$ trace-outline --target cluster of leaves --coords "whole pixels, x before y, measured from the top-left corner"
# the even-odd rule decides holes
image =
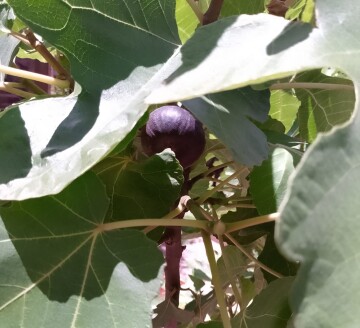
[[[0,314],[2,326],[57,327],[147,327],[152,323],[154,327],[171,326],[173,322],[184,327],[312,327],[315,321],[319,327],[353,327],[359,320],[356,309],[359,297],[357,277],[358,225],[357,195],[359,120],[354,110],[359,81],[356,56],[359,48],[356,35],[359,11],[354,0],[317,0],[315,6],[312,0],[280,1],[286,8],[282,17],[272,15],[274,1],[225,0],[216,22],[202,26],[202,19],[211,6],[222,1],[198,0],[140,0],[136,2],[94,0],[80,3],[58,0],[0,0],[0,90],[25,99],[0,111]],[[146,122],[148,110],[161,104],[180,102],[206,126],[207,142],[204,154],[191,169],[189,179],[191,201],[185,204],[189,211],[183,220],[174,219],[185,207],[181,204],[176,208],[184,183],[183,169],[169,149],[148,158],[142,153],[137,136],[139,128]],[[211,268],[213,289],[207,293],[202,292],[207,276],[194,267],[192,299],[182,310],[168,300],[151,306],[163,279],[164,258],[157,245],[164,227],[170,225],[183,226],[183,236],[203,238]],[[46,60],[57,73],[55,78],[20,73],[12,68],[16,56]],[[212,234],[221,247],[222,253],[216,263],[210,240]],[[31,82],[31,78],[56,86],[43,89]],[[5,74],[19,74],[19,80],[10,83]]]

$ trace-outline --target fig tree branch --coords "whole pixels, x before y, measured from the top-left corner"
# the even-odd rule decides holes
[[[223,0],[212,0],[208,9],[204,15],[203,17],[202,24],[202,25],[206,25],[215,22],[218,18],[220,14],[223,2]]]

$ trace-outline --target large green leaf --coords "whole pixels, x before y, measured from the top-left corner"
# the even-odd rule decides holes
[[[81,86],[81,91],[67,97],[34,101],[19,105],[20,118],[24,121],[31,146],[31,153],[26,160],[32,161],[32,166],[26,177],[17,180],[13,183],[0,185],[0,199],[24,199],[58,192],[97,162],[114,148],[132,129],[148,108],[143,100],[160,78],[155,75],[161,66],[171,55],[179,42],[174,15],[175,5],[173,1],[161,0],[149,6],[147,0],[126,3],[121,1],[111,2],[99,0],[77,3],[58,0],[27,1],[25,6],[23,0],[9,0],[17,15],[45,39],[66,54],[69,60],[73,77]],[[7,120],[9,116],[5,115],[0,119]],[[5,148],[4,144],[0,142],[0,149]],[[15,145],[10,147],[15,151]]]
[[[1,246],[0,261],[0,313],[2,326],[7,327],[17,326],[34,327],[145,327],[150,325],[151,301],[156,294],[160,285],[158,277],[163,257],[156,244],[139,231],[130,229],[124,230],[104,229],[103,225],[108,208],[109,202],[104,185],[94,173],[87,173],[76,180],[56,196],[50,196],[19,202],[14,202],[9,206],[0,208],[1,221],[0,226],[0,242]],[[126,298],[126,306],[122,302]]]
[[[360,227],[360,221],[358,199],[360,181],[359,132],[360,121],[358,116],[351,124],[318,140],[305,156],[305,160],[292,183],[291,193],[287,197],[287,201],[281,209],[281,220],[277,228],[277,240],[283,252],[288,256],[302,263],[294,292],[291,298],[292,307],[297,314],[295,321],[296,327],[313,327],[313,323],[317,322],[318,327],[356,327],[360,319],[358,311],[360,304],[360,286],[358,276],[360,267],[356,260],[359,255],[360,244],[358,234]],[[360,81],[360,75],[356,80],[356,86]],[[345,285],[338,282],[345,281]]]

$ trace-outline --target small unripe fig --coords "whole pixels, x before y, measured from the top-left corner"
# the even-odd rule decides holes
[[[150,156],[160,152],[167,148],[171,148],[174,152],[176,156],[183,168],[187,168],[193,164],[201,155],[204,150],[205,144],[205,134],[201,123],[189,112],[181,107],[168,105],[159,108],[150,113],[149,119],[146,125],[141,132],[141,141],[144,152]]]

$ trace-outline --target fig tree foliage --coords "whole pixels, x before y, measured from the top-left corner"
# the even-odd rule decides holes
[[[360,320],[359,245],[359,166],[360,122],[356,97],[360,92],[359,45],[358,38],[360,8],[355,0],[255,1],[252,7],[247,0],[149,0],[127,1],[0,0],[0,327],[226,327],[276,328],[357,327]],[[170,227],[178,227],[181,264],[177,272],[163,249],[175,242]],[[175,276],[181,286],[179,302],[164,297],[164,283],[170,275]],[[47,63],[47,72],[39,72],[33,59]],[[30,62],[29,69],[22,69],[18,62],[24,58]],[[280,4],[282,14],[273,15]]]

